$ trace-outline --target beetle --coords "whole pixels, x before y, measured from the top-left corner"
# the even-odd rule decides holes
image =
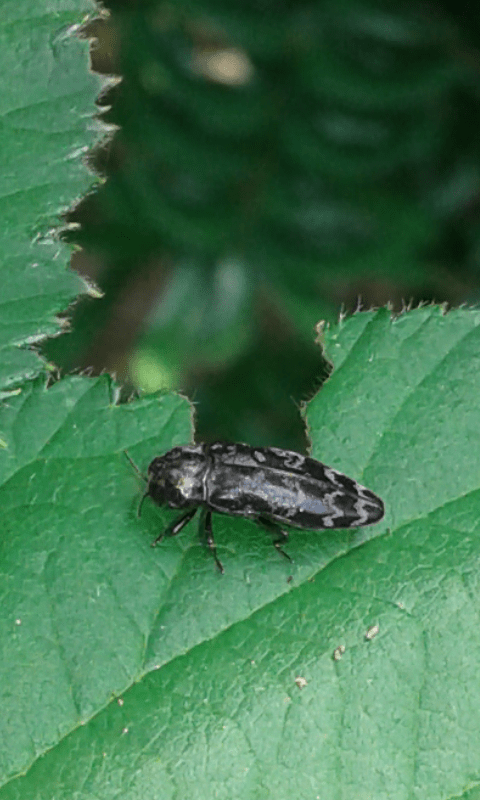
[[[281,525],[287,525],[295,528],[316,530],[360,527],[378,522],[384,516],[384,504],[378,496],[354,480],[314,459],[295,452],[272,447],[256,447],[239,443],[214,442],[210,444],[198,444],[178,446],[151,461],[145,479],[148,486],[139,506],[138,516],[145,498],[150,497],[155,504],[183,510],[182,515],[177,518],[152,542],[152,547],[161,542],[163,538],[177,535],[193,518],[200,507],[202,511],[200,534],[203,543],[210,548],[219,571],[223,573],[224,569],[217,555],[212,526],[212,512],[247,518],[255,522],[275,536],[273,543],[280,553],[291,560],[281,547],[288,539],[289,534]],[[135,465],[126,453],[135,470]]]

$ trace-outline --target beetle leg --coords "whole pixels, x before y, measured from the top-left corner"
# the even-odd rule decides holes
[[[176,536],[194,516],[199,508],[197,507],[191,509],[168,525],[166,529],[152,542],[152,547],[156,546],[164,537],[169,537]]]
[[[216,551],[216,546],[213,535],[212,522],[212,512],[208,510],[203,512],[203,519],[201,523],[201,530],[203,535],[204,543],[208,546],[212,553],[217,567],[222,574],[225,572],[222,564],[218,558]]]
[[[286,543],[288,541],[289,535],[287,531],[283,529],[276,523],[266,517],[259,516],[255,521],[271,534],[275,534],[279,537],[273,540],[273,544],[277,550],[281,554],[290,561],[292,561],[291,557],[283,550],[281,545]]]

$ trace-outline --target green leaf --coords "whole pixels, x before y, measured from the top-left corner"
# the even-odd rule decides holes
[[[122,452],[126,448],[143,473],[152,457],[191,437],[189,404],[174,395],[158,395],[119,406],[109,379],[70,378],[46,389],[40,380],[10,398],[0,413],[0,431],[6,446],[0,458],[2,530],[1,591],[0,729],[3,787],[0,798],[91,798],[256,797],[447,798],[474,786],[480,766],[478,681],[480,638],[478,622],[480,541],[479,373],[475,365],[480,356],[480,312],[461,310],[447,314],[430,306],[393,318],[385,311],[358,314],[326,332],[326,347],[337,369],[306,410],[314,455],[366,484],[384,498],[387,513],[381,524],[356,531],[292,532],[287,549],[295,562],[284,562],[252,522],[215,515],[214,531],[225,574],[218,574],[208,553],[199,546],[195,523],[153,551],[149,543],[175,514],[145,501],[140,520],[135,515],[143,487]]]
[[[67,272],[68,251],[48,232],[58,225],[58,217],[71,203],[73,199],[85,192],[92,179],[80,158],[94,139],[93,132],[86,132],[85,119],[93,114],[95,97],[101,84],[86,68],[88,61],[88,45],[75,37],[69,28],[81,20],[81,12],[93,9],[91,2],[26,1],[3,5],[0,32],[0,112],[1,126],[0,171],[0,275],[1,297],[0,356],[0,386],[12,385],[25,376],[31,377],[42,367],[36,354],[26,347],[60,330],[54,316],[86,287],[77,274]]]
[[[117,406],[107,377],[92,381],[78,377],[60,381],[47,390],[41,378],[10,397],[0,412],[0,432],[6,446],[0,454],[2,537],[0,564],[2,594],[1,640],[7,647],[0,678],[2,699],[5,704],[0,723],[0,738],[10,744],[0,752],[1,777],[21,770],[75,726],[89,718],[116,693],[138,678],[150,629],[161,601],[165,575],[158,580],[159,565],[152,557],[149,542],[135,516],[138,499],[138,481],[122,451],[127,448],[134,458],[145,447],[151,453],[191,439],[190,412],[186,402],[175,395],[150,398],[132,405]]]

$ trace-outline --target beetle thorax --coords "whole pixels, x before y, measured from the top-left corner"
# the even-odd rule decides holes
[[[173,508],[183,508],[200,504],[205,498],[204,482],[207,469],[207,462],[201,445],[179,448],[175,448],[164,456],[153,460],[148,470],[149,486],[149,494],[157,504],[167,504]]]
[[[188,464],[179,469],[174,468],[170,469],[166,481],[167,485],[177,492],[185,504],[192,504],[201,502],[204,498],[203,477],[204,467],[192,464]]]

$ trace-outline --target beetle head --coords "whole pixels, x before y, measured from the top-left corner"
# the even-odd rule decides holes
[[[207,467],[207,463],[203,445],[175,447],[163,456],[153,459],[149,466],[147,475],[148,485],[148,494],[157,505],[167,504],[172,508],[184,508],[198,505],[204,498],[204,479]]]

